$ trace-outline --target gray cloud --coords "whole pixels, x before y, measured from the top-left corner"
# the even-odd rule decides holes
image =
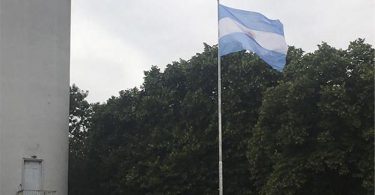
[[[139,86],[143,80],[143,71],[149,69],[153,65],[157,65],[162,68],[167,64],[180,58],[186,59],[203,50],[203,42],[213,45],[217,43],[217,15],[216,1],[191,0],[187,1],[165,0],[158,1],[146,0],[73,0],[72,5],[71,76],[71,83],[76,83],[79,87],[90,91],[89,102],[104,101],[113,95],[117,95],[120,90]],[[324,41],[338,48],[346,48],[349,42],[359,37],[366,38],[367,42],[375,44],[375,16],[373,12],[375,5],[375,0],[333,0],[329,1],[317,0],[308,1],[276,0],[255,1],[249,0],[222,0],[223,4],[238,8],[260,12],[272,19],[280,19],[284,25],[287,43],[311,52],[316,49],[316,45]]]

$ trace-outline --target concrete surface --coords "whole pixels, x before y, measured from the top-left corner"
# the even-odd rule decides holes
[[[68,189],[68,124],[69,104],[70,20],[70,0],[0,0],[0,195],[15,195],[21,187],[24,158],[35,158],[43,160],[43,177],[42,182],[43,190],[57,190],[56,195],[67,195]]]

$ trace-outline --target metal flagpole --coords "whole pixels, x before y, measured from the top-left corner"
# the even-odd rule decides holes
[[[221,104],[221,58],[220,54],[219,33],[219,24],[218,27],[218,134],[219,154],[219,195],[223,195],[223,172],[222,153],[222,123]],[[218,23],[219,21],[219,8],[220,0],[217,0],[217,5]]]

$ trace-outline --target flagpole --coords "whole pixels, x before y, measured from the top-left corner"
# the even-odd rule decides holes
[[[218,134],[219,154],[219,195],[223,195],[223,172],[222,153],[222,122],[221,103],[221,58],[220,54],[219,33],[219,25],[218,27],[218,73]],[[218,22],[219,20],[219,8],[220,0],[217,0],[217,6]]]

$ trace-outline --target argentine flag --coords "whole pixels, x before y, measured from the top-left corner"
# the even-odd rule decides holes
[[[220,4],[219,7],[219,40],[220,56],[243,50],[248,50],[253,52],[268,64],[277,70],[281,72],[286,62],[286,56],[288,47],[285,41],[282,23],[278,20],[271,20],[259,13],[248,11],[240,10],[224,6]]]

